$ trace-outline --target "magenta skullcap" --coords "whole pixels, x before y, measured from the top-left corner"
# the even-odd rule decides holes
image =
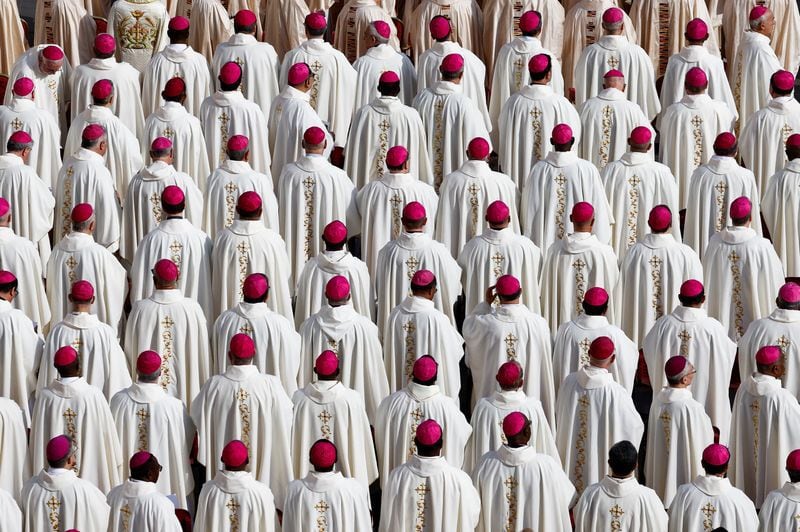
[[[326,242],[334,245],[339,244],[347,240],[348,233],[345,224],[338,220],[334,220],[325,226],[322,235],[322,239]]]
[[[507,438],[515,436],[521,433],[530,423],[530,421],[522,412],[514,411],[505,416],[502,423],[502,429],[504,434]]]
[[[104,136],[106,132],[104,127],[98,124],[89,124],[83,129],[82,134],[82,140],[89,141],[96,141]]]
[[[27,132],[23,131],[16,131],[10,135],[9,140],[11,142],[21,144],[29,144],[33,142],[32,138]]]
[[[78,357],[78,354],[74,347],[67,345],[61,347],[55,352],[53,362],[55,368],[62,368],[70,365],[77,361]]]
[[[529,10],[522,14],[519,20],[519,28],[522,33],[530,33],[535,31],[541,27],[541,17],[540,13],[534,10]]]
[[[243,135],[233,135],[228,139],[227,144],[227,151],[247,151],[249,144],[249,140],[247,136]]]
[[[258,193],[254,191],[247,191],[240,195],[237,200],[237,209],[244,214],[256,213],[255,212],[262,207],[262,199]]]
[[[571,216],[573,223],[584,223],[588,222],[592,220],[594,216],[594,208],[590,203],[586,202],[577,202],[573,207],[571,212]]]
[[[781,300],[787,303],[791,304],[800,303],[800,285],[793,282],[787,282],[779,289],[778,296]]]
[[[512,360],[504,363],[499,367],[496,375],[496,379],[499,385],[503,388],[509,388],[517,383],[522,376],[522,366],[517,362]]]
[[[347,299],[350,295],[350,284],[347,278],[341,275],[336,275],[327,282],[325,290],[325,294],[328,299],[334,301],[342,301]]]
[[[291,85],[299,85],[305,82],[311,76],[311,72],[308,64],[303,62],[294,64],[289,68],[288,75],[288,83]]]
[[[620,8],[616,7],[611,7],[603,12],[602,19],[603,24],[616,24],[622,22],[624,19],[624,12]]]
[[[606,78],[624,78],[624,75],[620,70],[616,69],[611,69],[605,73],[603,77]]]
[[[246,9],[242,9],[237,12],[234,18],[234,23],[241,27],[248,27],[253,25],[257,23],[257,18],[254,12]]]
[[[514,296],[520,292],[521,288],[519,280],[515,277],[511,275],[506,274],[500,276],[497,280],[495,286],[495,291],[499,296],[508,297]]]
[[[14,82],[12,90],[15,95],[22,97],[26,96],[32,93],[35,87],[34,83],[31,78],[25,77],[20,77]]]
[[[417,428],[415,438],[420,445],[429,446],[436,444],[442,437],[442,428],[434,419],[428,419],[420,423]]]
[[[335,445],[331,442],[327,440],[317,440],[311,447],[309,454],[309,461],[315,468],[322,469],[329,469],[337,462],[337,450]]]
[[[648,224],[653,231],[664,231],[672,224],[672,214],[669,208],[665,205],[657,205],[650,211],[648,219]]]
[[[153,271],[156,276],[163,281],[168,282],[173,282],[177,280],[179,276],[179,271],[177,266],[171,259],[161,259],[155,263]]]
[[[190,22],[188,18],[181,16],[176,16],[172,18],[171,17],[168,27],[169,30],[178,31],[185,31],[189,30],[190,26]]]
[[[166,205],[174,207],[178,206],[185,202],[185,195],[181,188],[175,185],[168,185],[162,192],[161,197],[161,201]]]
[[[74,300],[81,302],[88,302],[94,297],[95,291],[93,286],[88,280],[78,280],[71,285],[70,294]]]
[[[713,147],[715,151],[724,150],[731,150],[737,146],[737,139],[732,133],[728,132],[724,132],[719,134],[716,138],[714,142]]]
[[[166,137],[158,137],[151,143],[151,151],[164,151],[172,149],[173,145],[170,139]]]
[[[686,30],[686,38],[692,41],[702,41],[708,38],[709,34],[706,22],[699,18],[694,18],[687,23]]]
[[[800,134],[794,133],[787,138],[786,143],[786,147],[795,149],[800,148]]]
[[[139,451],[132,456],[129,462],[130,469],[136,469],[145,465],[153,456],[152,454],[146,451]]]
[[[533,56],[529,61],[528,65],[528,69],[531,74],[539,74],[543,73],[550,67],[551,61],[549,54],[540,53]]]
[[[464,61],[463,56],[457,53],[451,53],[446,56],[442,61],[440,68],[441,72],[448,74],[455,74],[463,70],[464,66]]]
[[[47,60],[52,61],[58,61],[64,59],[64,53],[62,49],[58,46],[54,45],[50,45],[42,49],[41,53],[43,57]]]
[[[486,220],[491,224],[495,224],[495,225],[503,223],[507,221],[510,215],[510,210],[506,203],[500,200],[496,200],[489,205],[486,212]]]
[[[574,137],[572,129],[568,124],[562,123],[555,126],[552,131],[552,139],[554,144],[558,145],[562,145],[567,144],[572,141]]]
[[[451,26],[449,21],[445,16],[438,15],[433,18],[429,24],[429,27],[432,38],[436,40],[440,40],[445,38],[451,33]]]
[[[57,462],[62,460],[68,456],[72,448],[72,441],[67,435],[58,435],[49,440],[46,447],[46,457],[49,462]]]
[[[224,465],[228,467],[241,467],[248,461],[248,450],[246,445],[240,440],[232,440],[225,445],[222,452],[221,460]]]
[[[708,84],[708,79],[704,70],[699,67],[692,67],[687,72],[685,76],[685,85],[693,89],[704,89]]]
[[[263,297],[269,289],[269,284],[267,276],[262,273],[253,273],[246,277],[242,287],[243,296],[248,299],[257,299]]]
[[[243,333],[237,333],[231,338],[229,346],[229,351],[232,357],[236,359],[251,359],[255,354],[255,345],[253,339],[249,336]]]
[[[681,378],[684,376],[689,365],[686,357],[680,355],[676,355],[669,358],[666,362],[664,368],[665,374],[668,378],[673,379]]]
[[[728,463],[730,459],[730,452],[726,446],[714,443],[705,448],[702,454],[702,461],[709,465],[717,467],[722,466]]]
[[[694,279],[689,279],[681,284],[679,295],[688,298],[694,298],[699,296],[704,293],[704,288],[703,284],[699,281]]]
[[[792,471],[800,471],[800,449],[795,449],[788,454],[786,461],[786,469]]]
[[[436,278],[432,271],[426,269],[422,269],[415,272],[411,279],[411,286],[423,287],[428,286],[432,283],[436,281]]]
[[[755,359],[757,364],[766,366],[774,364],[782,357],[782,352],[779,346],[763,346],[756,352]]]
[[[377,20],[372,22],[372,26],[377,34],[381,37],[385,39],[390,38],[391,30],[389,24],[382,20]]]
[[[588,353],[589,357],[596,360],[605,360],[611,357],[614,353],[615,347],[612,339],[607,336],[600,336],[591,342]]]
[[[8,213],[10,210],[10,205],[8,201],[4,198],[0,198],[0,217],[5,217]]]
[[[113,84],[110,80],[106,79],[102,79],[96,82],[95,82],[91,90],[91,94],[94,99],[106,99],[110,97],[113,93]]]
[[[476,137],[471,140],[468,145],[467,150],[470,156],[475,159],[484,159],[489,156],[490,150],[490,146],[488,141],[484,138],[480,137]]]
[[[162,363],[162,359],[160,355],[154,351],[148,350],[138,354],[136,365],[136,369],[139,374],[146,375],[152,375],[161,368]]]
[[[403,146],[392,146],[387,152],[386,157],[386,165],[389,167],[397,168],[402,166],[408,159],[409,154],[407,149]]]
[[[221,67],[218,78],[220,82],[226,85],[231,85],[239,81],[242,75],[242,70],[240,65],[230,60]]]
[[[93,216],[94,212],[92,205],[87,203],[81,203],[74,206],[71,212],[71,221],[75,223],[82,223],[87,221]]]
[[[739,220],[747,218],[751,214],[752,208],[752,204],[748,197],[742,196],[737,198],[731,203],[730,210],[730,215],[733,220]]]
[[[315,360],[314,368],[317,374],[321,376],[333,376],[339,369],[339,359],[335,352],[331,350],[325,350]]]
[[[316,126],[312,126],[305,130],[303,137],[304,142],[308,145],[316,146],[322,144],[325,140],[325,133],[321,128]]]
[[[645,126],[636,126],[632,131],[629,138],[629,143],[636,145],[645,145],[651,142],[652,138],[652,132],[650,128]]]
[[[400,81],[399,75],[395,72],[390,70],[382,73],[379,79],[379,84],[390,84],[399,83]]]
[[[413,201],[405,205],[402,212],[402,219],[409,222],[418,222],[423,220],[426,216],[426,212],[425,208],[421,203],[416,201]]]
[[[185,92],[186,88],[185,81],[180,77],[173,77],[166,82],[165,87],[163,92],[166,97],[176,97],[180,95]]]
[[[759,19],[765,15],[770,10],[766,6],[762,5],[755,5],[751,10],[749,14],[749,20],[754,21]]]
[[[16,276],[12,272],[4,270],[0,270],[0,285],[9,284],[17,280]]]
[[[585,292],[583,301],[588,305],[596,307],[599,307],[607,304],[609,300],[609,296],[607,292],[603,287],[595,286],[590,288]]]
[[[437,377],[438,371],[438,364],[432,356],[428,355],[423,355],[414,362],[412,373],[415,379],[421,382],[427,382],[432,380]]]
[[[305,17],[305,24],[309,29],[317,31],[324,30],[327,26],[327,21],[325,17],[323,12],[319,11],[314,12],[310,13]]]
[[[790,91],[794,89],[795,80],[794,76],[791,72],[784,70],[779,70],[771,75],[771,84],[778,90],[782,92]]]

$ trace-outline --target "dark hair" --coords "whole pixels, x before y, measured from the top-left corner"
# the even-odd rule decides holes
[[[319,37],[324,35],[327,30],[327,23],[324,28],[320,29],[313,29],[311,28],[307,25],[305,25],[305,29],[309,36],[315,37]]]
[[[786,96],[791,95],[794,91],[794,86],[789,89],[784,91],[776,87],[774,83],[770,79],[770,87],[773,92],[780,96]]]
[[[390,83],[386,83],[378,82],[378,90],[382,96],[398,96],[400,92],[401,88],[400,82]]]
[[[791,482],[794,483],[800,482],[800,471],[788,470],[787,471],[787,472]]]
[[[156,159],[162,158],[168,156],[172,150],[172,148],[167,149],[153,150],[151,148],[150,152],[151,158]]]
[[[105,106],[109,104],[112,99],[114,94],[112,90],[111,96],[110,94],[107,98],[101,98],[103,99],[92,97],[93,103],[95,105],[101,106]]]
[[[244,33],[253,34],[255,33],[257,24],[255,23],[251,25],[240,25],[234,21],[234,29],[235,33]]]
[[[238,90],[239,86],[241,85],[243,73],[236,81],[230,84],[226,84],[220,81],[220,86],[221,90],[226,92]]]
[[[462,69],[455,73],[449,73],[441,72],[441,77],[443,81],[451,81],[456,80],[462,77],[463,73],[463,67]]]
[[[608,302],[602,305],[590,305],[584,301],[581,303],[585,314],[591,316],[602,316],[607,312],[609,304]]]
[[[629,441],[623,440],[613,445],[609,451],[608,463],[614,473],[621,475],[627,475],[634,471],[637,465],[638,455],[636,447]]]
[[[169,38],[172,43],[179,43],[186,42],[189,38],[189,29],[183,30],[178,30],[168,29],[167,34]]]
[[[113,51],[109,53],[103,53],[99,52],[96,48],[93,48],[94,53],[97,58],[101,59],[105,59],[109,58],[114,57],[115,53],[114,51]]]
[[[426,291],[432,288],[437,286],[437,281],[435,277],[434,280],[430,283],[426,285],[416,285],[412,282],[410,286],[411,288],[412,293],[415,293],[421,291]]]
[[[230,160],[237,161],[243,161],[245,157],[249,150],[250,149],[240,150],[233,150],[227,149],[226,152]]]
[[[729,149],[724,149],[716,147],[712,148],[716,154],[720,156],[734,156],[737,151],[738,147],[738,143],[731,148]]]
[[[505,296],[498,294],[497,296],[501,303],[504,302],[512,301],[520,297],[522,292],[522,288],[514,294]]]
[[[16,279],[13,281],[8,283],[2,284],[0,284],[0,292],[8,292],[14,289],[18,288],[18,280]]]
[[[788,310],[800,310],[800,302],[796,303],[789,303],[785,301],[778,297],[776,301],[778,308]]]
[[[22,143],[16,142],[9,140],[6,145],[7,149],[7,152],[20,152],[25,149],[32,148],[34,142],[26,143]]]
[[[181,99],[186,95],[186,90],[184,89],[180,94],[167,96],[166,94],[165,96],[165,91],[162,91],[161,96],[166,102],[176,102],[180,103]]]
[[[691,306],[698,305],[702,303],[705,295],[703,291],[695,297],[689,297],[681,295],[677,296],[679,300],[683,306]]]
[[[93,140],[89,140],[84,138],[81,139],[81,148],[88,149],[97,147],[100,143],[106,139],[106,132],[102,136],[97,139]]]
[[[185,201],[181,202],[176,205],[167,205],[162,200],[161,204],[163,212],[167,214],[179,214],[185,210]]]
[[[72,454],[72,449],[64,458],[56,461],[47,460],[48,464],[51,468],[58,469],[63,469],[66,465],[68,460]]]
[[[732,218],[733,225],[737,226],[741,226],[748,222],[748,221],[752,219],[750,214],[748,214],[748,215],[742,218]]]
[[[728,462],[722,465],[716,466],[709,464],[703,460],[701,460],[701,464],[706,473],[710,475],[719,475],[725,472],[728,468]]]

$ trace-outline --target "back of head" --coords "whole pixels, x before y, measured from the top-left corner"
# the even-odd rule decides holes
[[[629,441],[623,440],[613,445],[609,451],[608,464],[612,472],[613,476],[620,477],[627,477],[636,469],[638,458],[637,448]]]

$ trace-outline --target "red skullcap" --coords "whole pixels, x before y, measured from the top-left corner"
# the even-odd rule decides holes
[[[686,27],[686,35],[689,40],[696,41],[701,41],[707,39],[709,35],[706,22],[698,18],[690,20]]]
[[[174,77],[167,81],[165,85],[164,92],[165,97],[176,97],[185,92],[186,88],[185,82],[182,78],[178,77]]]
[[[23,131],[17,131],[12,133],[8,140],[11,142],[21,144],[29,144],[33,142],[32,138],[27,132]]]
[[[439,15],[434,17],[430,22],[429,27],[431,35],[434,40],[441,40],[447,37],[451,31],[451,26],[449,20],[443,16]]]
[[[308,145],[314,145],[314,146],[322,144],[325,140],[325,132],[320,128],[316,126],[313,126],[305,130],[303,137],[304,142]]]
[[[309,461],[315,468],[322,469],[327,469],[332,467],[337,461],[337,450],[334,444],[327,440],[317,440],[312,446],[309,453]]]
[[[53,361],[54,367],[61,368],[68,366],[76,361],[78,357],[77,351],[70,345],[60,347],[55,353]]]
[[[704,449],[702,456],[702,461],[711,466],[722,466],[728,463],[730,459],[730,451],[724,445],[718,444],[711,444]]]
[[[387,167],[391,167],[396,168],[400,167],[407,161],[408,157],[408,152],[406,148],[402,146],[393,146],[387,151],[386,158],[386,163]]]
[[[98,124],[89,124],[83,129],[82,134],[82,140],[89,141],[96,141],[104,136],[106,132],[104,127]]]
[[[484,159],[489,156],[490,152],[490,146],[488,141],[484,138],[480,137],[476,137],[469,142],[467,150],[472,158],[479,159]]]
[[[262,199],[259,194],[253,191],[247,191],[240,195],[237,201],[237,210],[246,214],[253,213],[262,207]]]
[[[786,469],[792,471],[800,471],[800,449],[796,449],[789,453],[786,460]]]
[[[520,282],[515,276],[505,274],[499,277],[496,282],[495,289],[499,296],[508,297],[513,296],[520,292],[521,288]]]
[[[241,27],[248,27],[256,24],[257,20],[255,13],[249,10],[244,9],[237,12],[234,18],[235,24]]]
[[[151,151],[164,151],[172,149],[173,145],[171,140],[165,137],[158,137],[151,143]]]
[[[530,74],[540,74],[546,71],[550,67],[551,61],[549,54],[540,53],[540,54],[535,55],[529,60],[528,67]]]
[[[263,297],[269,289],[269,285],[268,278],[262,273],[255,273],[249,275],[246,277],[242,287],[243,296],[248,299],[257,299]]]
[[[734,148],[737,144],[737,139],[732,133],[728,132],[723,132],[718,135],[715,140],[713,147],[715,151],[722,150],[729,150]]]
[[[590,203],[586,202],[577,202],[573,207],[571,214],[572,219],[573,223],[583,223],[591,221],[594,215],[594,208]]]
[[[137,373],[144,375],[152,375],[161,368],[162,360],[160,355],[154,351],[148,350],[143,352],[137,357],[136,368]]]
[[[423,220],[426,216],[426,211],[423,205],[417,201],[413,201],[405,205],[402,212],[402,219],[411,222],[418,222]]]
[[[590,358],[597,360],[605,360],[611,357],[614,353],[615,346],[612,339],[606,336],[600,336],[591,342],[588,353]]]
[[[83,280],[78,280],[72,284],[70,294],[74,300],[82,302],[87,302],[91,300],[95,293],[94,287],[89,281]]]
[[[0,285],[9,284],[17,280],[14,274],[9,271],[4,270],[0,270]]]
[[[777,362],[782,356],[782,352],[779,346],[762,346],[757,352],[755,358],[758,365],[771,365]]]
[[[567,144],[574,139],[572,128],[567,124],[562,123],[555,126],[552,131],[552,139],[554,144],[561,145]]]
[[[624,19],[624,12],[620,9],[616,7],[611,7],[603,12],[602,19],[603,24],[616,24],[622,22]]]
[[[314,368],[317,374],[321,376],[333,376],[339,369],[339,359],[335,352],[331,350],[324,350],[317,358],[315,362]]]
[[[248,450],[246,445],[240,440],[232,440],[225,445],[222,452],[221,460],[224,465],[228,467],[240,467],[245,464],[248,459]]]
[[[538,12],[533,10],[529,10],[522,14],[519,20],[519,28],[522,33],[530,33],[535,31],[540,28],[541,24],[541,16]]]
[[[237,333],[231,339],[229,345],[229,351],[233,358],[240,359],[251,359],[255,354],[255,345],[253,339],[249,336],[242,333]]]
[[[170,21],[168,27],[169,30],[178,31],[185,31],[189,29],[190,25],[190,20],[182,16],[174,16]]]
[[[414,362],[412,373],[415,379],[421,382],[427,382],[432,380],[437,377],[438,371],[438,364],[432,356],[428,355],[424,355]]]
[[[638,126],[632,130],[629,140],[630,144],[641,145],[645,145],[651,142],[652,136],[652,132],[649,127],[643,126]]]
[[[239,81],[242,75],[242,70],[240,65],[235,62],[231,61],[226,63],[221,67],[218,78],[220,82],[227,85],[231,85]]]
[[[657,205],[650,211],[648,219],[648,224],[653,231],[664,231],[672,224],[672,214],[669,208],[664,205]]]
[[[790,304],[800,303],[800,285],[793,282],[788,282],[783,285],[779,290],[778,297],[783,301]]]
[[[614,69],[608,71],[604,74],[604,78],[624,78],[624,75],[620,70]]]
[[[175,185],[168,185],[162,192],[161,197],[161,201],[166,205],[175,207],[185,202],[185,195],[181,188]]]
[[[179,276],[179,271],[177,265],[172,261],[168,259],[162,259],[157,261],[154,267],[154,274],[160,279],[166,282],[173,282],[177,280]]]
[[[305,63],[296,63],[289,68],[288,75],[288,83],[291,85],[299,85],[303,83],[310,77],[311,73],[309,66]]]
[[[503,388],[509,388],[517,383],[522,376],[522,367],[517,361],[507,361],[500,366],[496,375],[496,379],[499,385]]]
[[[68,437],[64,435],[59,435],[48,441],[46,448],[46,457],[49,462],[57,462],[62,460],[68,456],[72,448],[72,440]]]
[[[673,379],[682,378],[688,366],[688,359],[681,355],[677,355],[669,358],[665,364],[664,370],[667,377]]]
[[[522,413],[518,411],[510,413],[503,418],[502,427],[503,432],[506,437],[512,437],[521,433],[530,423],[529,419]]]
[[[749,14],[749,20],[754,21],[759,19],[765,15],[769,10],[766,6],[762,5],[757,5],[752,8]]]
[[[608,293],[605,289],[601,287],[596,286],[590,288],[585,292],[583,301],[588,305],[596,307],[602,306],[608,303],[609,299]]]
[[[228,151],[246,151],[249,146],[249,140],[247,136],[241,135],[233,135],[228,139],[226,147]]]
[[[385,39],[389,38],[391,34],[391,30],[389,24],[382,20],[377,20],[372,23],[372,25],[375,31],[379,36]]]
[[[10,205],[8,201],[4,198],[0,198],[0,217],[5,217],[8,213],[10,210]]]
[[[463,56],[457,53],[447,54],[443,60],[440,66],[441,72],[449,74],[455,74],[463,70],[464,66],[464,61]]]
[[[326,19],[324,15],[321,11],[317,11],[313,12],[306,16],[305,21],[305,25],[310,29],[318,31],[327,28],[327,23]]]
[[[135,469],[144,466],[153,456],[152,454],[146,451],[139,451],[132,456],[129,462],[130,469]]]
[[[506,222],[510,215],[509,207],[503,201],[497,200],[489,205],[486,212],[486,220],[491,224],[500,224]]]
[[[422,445],[429,446],[436,444],[442,437],[442,428],[434,419],[427,419],[421,423],[417,428],[415,436],[418,443]]]
[[[780,70],[773,73],[771,78],[771,82],[773,86],[777,89],[782,92],[790,91],[794,89],[795,78],[791,72],[784,70]]]
[[[700,296],[704,291],[704,287],[702,283],[694,279],[690,279],[684,282],[683,282],[680,288],[679,295],[688,298],[692,298]]]
[[[26,77],[20,77],[14,82],[13,87],[13,93],[17,96],[23,97],[28,95],[32,93],[34,89],[34,82],[30,78]]]
[[[379,79],[379,84],[388,84],[399,83],[400,81],[399,75],[393,71],[387,71],[382,73]]]
[[[106,99],[110,97],[113,93],[113,85],[111,81],[107,79],[101,79],[94,84],[91,90],[91,94],[94,99]]]
[[[752,203],[747,197],[743,196],[738,198],[737,198],[731,203],[730,210],[730,215],[733,220],[739,220],[743,219],[747,217],[751,214],[752,208]]]
[[[64,53],[62,49],[58,46],[53,45],[49,45],[44,48],[41,52],[43,57],[47,60],[54,61],[58,61],[64,59]]]
[[[325,242],[335,245],[344,242],[347,238],[348,233],[345,224],[338,220],[336,220],[326,225],[323,231],[322,238]]]
[[[698,67],[693,67],[688,70],[685,76],[685,85],[691,88],[696,89],[700,89],[705,88],[708,84],[708,80],[707,76],[705,72],[702,68]]]
[[[786,145],[787,148],[800,148],[800,134],[795,133],[791,135],[787,138]]]
[[[348,280],[345,276],[337,275],[332,278],[326,283],[325,294],[327,298],[333,301],[342,301],[347,299],[350,295],[350,285]]]
[[[411,285],[413,286],[422,287],[427,286],[436,281],[436,277],[431,271],[426,269],[422,269],[415,272],[411,280]]]

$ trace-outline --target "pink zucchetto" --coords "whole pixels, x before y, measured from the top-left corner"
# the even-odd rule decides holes
[[[101,79],[94,83],[91,90],[91,95],[93,99],[101,100],[109,98],[113,93],[113,84],[110,80],[106,79]]]
[[[9,213],[10,209],[10,205],[8,201],[4,198],[0,198],[0,218],[4,217]]]
[[[169,185],[162,191],[161,198],[162,203],[168,206],[175,207],[180,205],[185,202],[185,195],[181,188],[175,185]]]
[[[615,24],[623,22],[624,18],[624,12],[619,8],[615,7],[611,7],[603,12],[602,19],[603,24]]]
[[[162,360],[161,356],[153,350],[142,351],[137,358],[136,366],[136,370],[139,374],[146,375],[152,375],[161,368]]]
[[[484,138],[480,137],[476,137],[471,140],[468,145],[467,150],[470,157],[474,159],[484,159],[488,157],[490,153],[490,146],[488,141]]]
[[[551,62],[550,55],[541,53],[533,56],[529,61],[528,65],[528,69],[531,74],[540,74],[546,71],[550,66]]]
[[[506,274],[507,275],[501,275],[497,280],[495,286],[495,291],[499,296],[508,297],[514,296],[520,292],[521,288],[519,280],[514,276]]]
[[[328,299],[332,301],[345,301],[350,295],[350,284],[347,278],[341,275],[336,275],[327,282],[325,289],[325,294]]]
[[[434,40],[440,40],[445,38],[451,33],[451,26],[449,20],[442,16],[436,16],[430,21],[429,28],[431,35]]]
[[[339,359],[335,352],[331,350],[325,350],[315,360],[314,368],[317,374],[321,376],[333,376],[339,369]]]
[[[795,449],[788,454],[786,461],[786,469],[790,471],[800,471],[800,449]]]
[[[321,128],[316,126],[312,126],[305,130],[303,136],[303,140],[307,145],[312,146],[316,146],[322,144],[325,140],[325,133]]]
[[[785,70],[779,70],[772,74],[771,79],[771,83],[778,91],[785,92],[791,91],[794,89],[795,81],[794,75],[790,72]]]
[[[232,440],[224,446],[221,456],[221,460],[224,465],[228,467],[235,467],[237,468],[242,466],[248,461],[248,450],[246,445],[240,440]]]
[[[571,213],[571,218],[574,223],[586,223],[592,220],[594,216],[594,208],[590,203],[586,202],[577,202],[573,207]]]
[[[12,90],[14,95],[22,97],[30,95],[34,91],[35,85],[31,78],[25,77],[20,77],[13,83]]]
[[[428,355],[425,355],[414,361],[412,373],[415,379],[421,382],[427,382],[432,380],[437,376],[438,370],[438,364],[432,356]]]
[[[420,203],[416,201],[412,201],[404,206],[402,213],[402,219],[409,222],[418,222],[423,220],[426,216],[426,211],[424,206]]]
[[[521,433],[530,423],[529,419],[521,412],[517,411],[514,411],[505,416],[502,423],[502,429],[504,434],[507,438],[515,436]]]
[[[267,276],[262,273],[254,273],[247,276],[242,286],[242,292],[244,297],[248,299],[258,299],[263,297],[269,289],[269,282]]]
[[[155,265],[153,269],[154,275],[164,282],[175,282],[179,276],[179,271],[177,266],[171,259],[160,259]]]
[[[685,85],[693,89],[704,89],[708,84],[708,79],[704,70],[699,67],[692,67],[687,72],[685,76]]]
[[[315,468],[322,469],[329,469],[337,462],[337,450],[334,444],[327,440],[317,440],[311,447],[309,454],[309,461]]]
[[[320,11],[316,11],[311,13],[305,17],[305,24],[309,29],[317,31],[324,30],[327,26],[327,21],[324,14]]]
[[[250,10],[244,9],[237,12],[234,18],[234,22],[237,26],[244,27],[254,26],[257,22],[257,18],[254,12]]]
[[[12,272],[5,270],[0,270],[0,285],[4,285],[9,284],[17,280],[16,276]]]
[[[684,375],[688,367],[688,360],[685,356],[677,355],[669,358],[666,362],[664,368],[665,374],[668,378],[673,379],[682,378]]]
[[[422,269],[415,272],[411,279],[411,285],[419,287],[425,287],[430,285],[436,281],[436,278],[432,271],[426,269]]]
[[[497,199],[489,205],[486,212],[486,219],[488,223],[496,225],[504,223],[507,221],[510,215],[510,210],[506,203]]]
[[[408,151],[405,147],[401,146],[393,146],[387,151],[386,158],[386,165],[389,167],[397,168],[402,166],[408,159]]]
[[[58,435],[48,441],[46,448],[46,457],[49,462],[57,462],[62,460],[68,456],[72,448],[72,440],[65,435]]]
[[[752,8],[749,14],[749,21],[754,21],[759,19],[769,12],[769,10],[766,6],[762,5],[757,5]]]
[[[441,72],[448,74],[455,74],[463,70],[464,66],[464,60],[463,56],[457,53],[453,53],[447,55],[442,61],[440,68]]]
[[[538,12],[533,10],[529,10],[522,14],[519,20],[519,28],[522,33],[531,33],[537,30],[541,25],[541,16]]]
[[[80,302],[88,302],[94,297],[95,293],[93,285],[87,280],[78,280],[71,285],[70,294],[73,300]]]
[[[692,41],[702,41],[708,38],[709,34],[706,22],[698,18],[690,20],[686,27],[686,38]]]
[[[62,368],[70,365],[77,361],[78,357],[78,354],[74,347],[67,345],[61,347],[55,352],[53,362],[55,368]]]
[[[249,336],[243,333],[236,333],[231,339],[229,345],[229,351],[232,357],[236,359],[251,359],[255,354],[255,345],[253,339]]]
[[[672,214],[669,208],[664,205],[657,205],[650,211],[648,219],[648,224],[653,231],[657,231],[659,232],[664,231],[672,224]]]
[[[699,281],[694,279],[689,279],[681,284],[679,292],[680,296],[687,298],[694,298],[699,296],[704,293],[704,288],[703,284]]]
[[[615,69],[611,69],[605,73],[603,77],[606,78],[624,78],[624,74],[619,70]]]
[[[793,282],[787,282],[779,289],[778,296],[782,301],[786,303],[793,304],[800,303],[800,285]]]
[[[629,139],[629,143],[635,145],[646,145],[650,143],[652,139],[652,132],[650,128],[645,126],[638,126],[632,130]]]
[[[52,61],[59,61],[64,59],[64,53],[62,49],[58,46],[53,45],[49,45],[44,48],[41,52],[42,56],[47,60]]]
[[[725,151],[733,149],[737,146],[737,139],[732,133],[728,132],[721,132],[716,138],[713,145],[714,150],[717,151],[721,150]]]
[[[800,134],[794,133],[787,138],[786,143],[786,148],[800,149]]]
[[[756,352],[755,359],[758,365],[768,366],[774,364],[780,360],[782,356],[782,352],[779,346],[763,346]]]
[[[96,141],[104,136],[106,132],[105,131],[104,127],[98,124],[89,124],[83,129],[82,134],[82,140],[89,141]]]
[[[247,151],[249,144],[249,140],[247,136],[243,135],[232,135],[228,140],[226,146],[228,151]]]
[[[399,83],[400,81],[399,75],[395,72],[390,70],[382,73],[379,79],[379,84],[390,84]]]
[[[165,85],[164,91],[164,96],[172,98],[180,95],[185,92],[186,88],[185,81],[180,77],[175,77],[168,80]]]
[[[311,72],[308,64],[304,63],[297,63],[292,65],[289,69],[287,78],[290,85],[299,85],[305,82],[311,76]]]
[[[509,388],[517,383],[522,376],[522,369],[520,363],[513,361],[507,361],[500,366],[496,375],[496,379],[499,385],[504,388]]]
[[[254,191],[248,191],[241,194],[237,200],[237,209],[243,213],[248,214],[255,212],[262,207],[262,199],[259,194]]]
[[[607,292],[604,288],[597,286],[589,288],[585,293],[583,301],[588,305],[595,307],[599,307],[607,304],[609,300],[609,297]]]
[[[166,137],[158,137],[151,143],[151,151],[166,151],[172,149],[173,145],[171,140]]]
[[[737,198],[731,203],[730,210],[730,217],[734,220],[741,220],[750,216],[752,209],[752,203],[745,195]]]
[[[144,451],[139,451],[132,456],[129,462],[130,469],[136,469],[141,467],[145,465],[153,456],[150,452]]]
[[[334,220],[325,226],[322,235],[322,239],[327,243],[335,245],[340,244],[346,240],[348,235],[347,229],[345,224],[338,220]]]
[[[553,128],[551,137],[554,144],[559,145],[563,145],[567,144],[572,141],[574,137],[572,129],[568,124],[562,123],[563,124],[558,124]]]
[[[588,353],[589,357],[596,360],[605,360],[611,357],[614,353],[615,348],[612,338],[605,336],[600,336],[591,342]]]
[[[730,451],[724,445],[718,444],[711,444],[705,448],[702,454],[702,461],[711,466],[719,467],[728,463],[730,459]]]
[[[231,61],[224,64],[220,69],[218,78],[220,82],[226,85],[230,85],[234,84],[240,80],[242,75],[242,70],[240,65],[235,62]]]
[[[389,24],[382,20],[377,20],[372,22],[372,26],[377,35],[385,39],[389,39],[391,35],[391,30]]]
[[[185,31],[189,30],[190,26],[190,21],[188,18],[181,16],[176,16],[171,18],[169,22],[168,29],[174,31]]]
[[[9,142],[20,144],[31,144],[33,141],[32,137],[25,131],[17,131],[12,133],[9,138]]]
[[[82,223],[87,221],[93,216],[94,212],[92,205],[87,203],[79,203],[74,206],[71,212],[71,221],[74,223]]]
[[[421,423],[417,428],[415,438],[420,445],[429,446],[436,444],[442,437],[442,428],[434,419],[427,419]]]

